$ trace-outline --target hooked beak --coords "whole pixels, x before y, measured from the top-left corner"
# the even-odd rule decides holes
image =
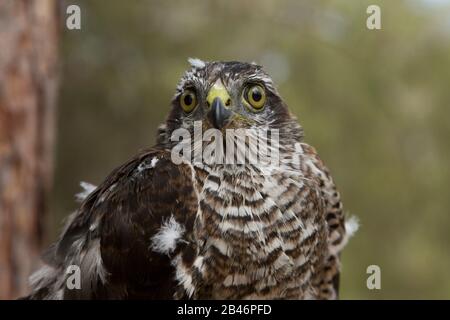
[[[211,121],[215,128],[220,129],[224,127],[224,126],[228,121],[232,113],[229,109],[225,107],[223,102],[222,101],[219,97],[215,97],[211,105],[211,109],[209,113],[209,116]]]
[[[232,114],[232,111],[226,107],[231,103],[230,96],[220,80],[218,80],[213,86],[209,92],[207,97],[207,101],[210,107],[208,115],[209,119],[215,128],[220,129],[224,127],[228,122]]]

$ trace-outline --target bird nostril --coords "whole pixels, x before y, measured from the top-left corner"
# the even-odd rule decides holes
[[[225,104],[226,106],[230,106],[231,104],[231,100],[232,99],[228,98]]]

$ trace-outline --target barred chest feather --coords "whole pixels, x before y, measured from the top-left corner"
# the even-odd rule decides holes
[[[232,299],[315,298],[317,294],[314,284],[315,273],[324,258],[327,248],[326,222],[321,214],[323,206],[319,191],[313,181],[303,176],[301,170],[293,170],[278,168],[270,172],[248,165],[239,167],[222,165],[211,168],[205,167],[195,167],[196,184],[199,204],[192,240],[197,243],[196,256],[191,267],[187,269],[181,258],[176,259],[177,277],[183,284],[187,293],[197,298]]]

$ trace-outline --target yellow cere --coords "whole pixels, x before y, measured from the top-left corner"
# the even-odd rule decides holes
[[[222,102],[224,106],[228,106],[231,101],[230,95],[220,79],[218,80],[217,80],[208,93],[207,98],[208,105],[212,105],[213,100],[218,97]]]

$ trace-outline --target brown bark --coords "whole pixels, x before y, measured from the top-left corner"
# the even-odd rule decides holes
[[[42,242],[42,230],[46,196],[51,184],[56,93],[57,87],[57,62],[58,16],[56,0],[0,0],[0,7],[0,299],[14,298],[27,292],[27,279],[37,262]]]

